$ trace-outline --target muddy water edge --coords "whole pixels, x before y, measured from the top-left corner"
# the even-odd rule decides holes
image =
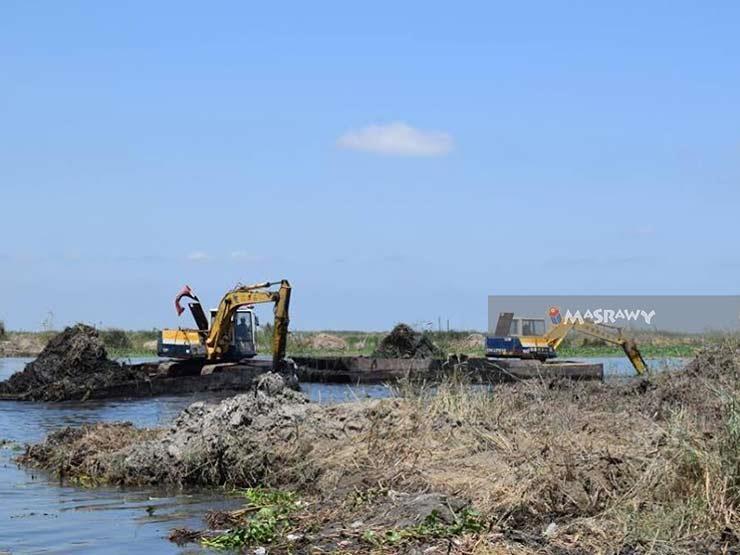
[[[171,528],[200,528],[205,511],[218,509],[225,510],[239,507],[243,502],[214,491],[180,491],[146,488],[90,488],[70,487],[39,472],[18,467],[13,461],[25,444],[42,440],[49,433],[63,427],[99,422],[128,421],[140,427],[164,427],[184,408],[203,397],[195,395],[143,399],[53,403],[0,402],[0,552],[23,553],[130,553],[134,544],[137,552],[162,553],[194,553],[206,551],[193,545],[182,548],[166,540]],[[384,397],[390,393],[382,386],[355,388],[337,385],[302,384],[302,388],[312,400],[324,403],[340,402],[365,397]],[[4,380],[33,359],[26,358],[0,358],[0,380]],[[220,399],[211,393],[208,400]]]

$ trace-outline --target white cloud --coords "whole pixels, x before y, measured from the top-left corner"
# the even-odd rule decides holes
[[[337,143],[339,147],[347,149],[371,152],[379,154],[406,156],[441,156],[450,152],[453,147],[453,139],[449,134],[439,131],[425,131],[414,128],[403,122],[393,122],[388,124],[379,124],[371,125],[355,130],[348,131],[339,138]]]
[[[202,251],[196,251],[192,252],[187,255],[187,259],[191,261],[204,261],[208,259],[209,258],[208,254]]]

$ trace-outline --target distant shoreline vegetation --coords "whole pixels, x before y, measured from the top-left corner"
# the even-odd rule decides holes
[[[289,355],[327,355],[370,356],[387,333],[337,330],[319,331],[305,331],[295,330],[290,332],[287,351]],[[715,332],[704,334],[681,334],[666,332],[640,331],[627,334],[635,339],[643,355],[652,358],[691,357],[703,347],[719,344],[729,339],[738,339],[740,334],[723,334]],[[110,356],[118,358],[155,356],[159,330],[128,330],[109,328],[98,330]],[[4,335],[0,336],[0,357],[32,357],[38,354],[57,331],[26,332],[3,329]],[[484,356],[484,333],[472,330],[459,331],[425,331],[444,352],[474,356]],[[558,355],[563,358],[570,357],[581,358],[619,356],[623,355],[621,348],[573,332],[558,349]],[[257,335],[258,351],[263,354],[271,353],[272,326],[268,324],[259,329]]]

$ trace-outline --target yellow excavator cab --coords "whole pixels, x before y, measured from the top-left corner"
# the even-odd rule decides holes
[[[177,328],[161,330],[157,347],[157,354],[161,357],[184,359],[206,357],[206,349],[202,339],[203,330],[198,330]],[[256,333],[257,319],[252,309],[241,307],[234,313],[229,340],[229,346],[223,360],[240,360],[257,356],[256,344]],[[210,309],[211,323],[217,314],[217,309]],[[210,330],[210,325],[205,331]]]
[[[175,298],[175,304],[178,315],[185,310],[179,305],[182,298],[187,297],[195,301],[188,305],[199,329],[162,329],[158,343],[158,356],[185,359],[202,358],[210,362],[237,360],[253,357],[257,354],[255,336],[256,320],[252,309],[253,305],[261,303],[274,303],[274,319],[272,349],[274,369],[280,368],[285,357],[289,319],[289,306],[291,287],[287,279],[276,282],[265,282],[246,286],[240,285],[225,294],[221,300],[217,309],[211,310],[211,317],[209,322],[197,297],[186,285]],[[279,290],[270,289],[273,285],[279,285]]]

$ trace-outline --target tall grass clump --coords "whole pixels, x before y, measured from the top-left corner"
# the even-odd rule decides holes
[[[113,352],[120,351],[125,351],[131,348],[132,344],[127,332],[121,329],[110,328],[99,332],[101,339],[108,350]]]
[[[150,356],[156,353],[156,343],[159,333],[157,329],[149,330],[125,330],[114,328],[104,329],[99,331],[100,336],[109,354],[110,355],[119,357],[137,355],[142,356]]]
[[[582,383],[547,380],[532,380],[508,385],[483,387],[470,384],[464,375],[456,375],[436,385],[408,382],[399,385],[396,393],[414,406],[414,427],[390,451],[416,450],[415,463],[428,482],[466,495],[482,513],[506,529],[539,534],[549,527],[546,552],[573,549],[595,552],[669,553],[724,552],[740,545],[740,397],[738,393],[739,361],[736,344],[705,350],[685,371],[656,377],[653,381],[622,384]],[[440,437],[444,424],[452,425],[452,431]],[[413,475],[412,469],[404,468],[404,475]]]

